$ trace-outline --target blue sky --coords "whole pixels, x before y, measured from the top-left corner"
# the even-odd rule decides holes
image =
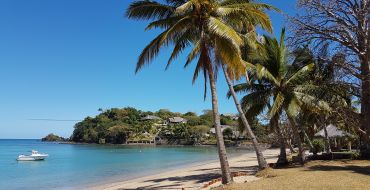
[[[144,32],[146,22],[137,22],[124,18],[124,12],[131,0],[126,0],[0,0],[0,134],[0,138],[39,138],[51,132],[67,137],[71,134],[75,121],[57,122],[28,120],[38,118],[81,120],[87,116],[95,116],[98,112],[98,108],[124,107],[129,106],[144,110],[156,111],[161,108],[165,108],[180,112],[194,111],[199,113],[203,110],[212,108],[209,99],[203,102],[203,82],[201,77],[194,86],[191,82],[194,67],[183,69],[184,57],[180,57],[165,73],[164,69],[168,54],[166,50],[149,66],[135,76],[134,70],[137,58],[143,47],[156,35],[158,31]],[[218,83],[220,113],[232,113],[236,112],[233,102],[225,98],[227,87],[221,74]],[[289,14],[294,14],[295,1],[283,1],[265,0],[264,3],[272,4]],[[276,36],[286,22],[281,14],[271,13],[274,26]]]

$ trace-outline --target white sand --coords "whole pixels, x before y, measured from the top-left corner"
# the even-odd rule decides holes
[[[90,188],[92,190],[115,190],[119,189],[126,190],[136,189],[147,190],[157,190],[180,189],[184,188],[185,190],[206,189],[210,188],[202,188],[211,181],[220,177],[220,167],[219,162],[215,161],[209,163],[195,165],[185,168],[179,169],[139,178],[120,182],[103,185]],[[253,152],[229,159],[229,163],[232,172],[245,172],[251,175],[243,176],[234,178],[235,181],[240,183],[248,181],[258,180],[254,175],[257,170],[257,162],[255,153]],[[275,163],[279,153],[279,149],[268,149],[263,152],[266,159],[269,163]],[[220,185],[220,182],[213,185],[212,186]]]

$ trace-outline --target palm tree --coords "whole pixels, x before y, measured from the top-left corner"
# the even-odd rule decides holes
[[[258,163],[259,169],[264,169],[268,167],[268,165],[262,152],[259,146],[258,140],[253,132],[249,123],[241,106],[237,95],[234,90],[233,85],[232,78],[237,79],[245,75],[247,69],[252,66],[249,63],[245,62],[245,67],[228,67],[227,64],[222,64],[223,71],[227,84],[229,88],[229,96],[232,96],[236,107],[239,113],[239,116],[245,129],[251,138],[252,140],[253,146],[255,150]],[[262,28],[272,33],[272,28],[270,20],[267,14],[254,14],[253,12],[249,12],[251,18],[249,21],[248,26],[244,26],[241,28],[236,28],[237,30],[243,29],[240,32],[245,42],[242,48],[253,48],[256,44],[256,39],[255,26],[258,25],[262,26]],[[279,12],[279,10],[271,6],[264,5],[261,10],[266,9],[264,8],[273,9]],[[250,1],[249,4],[253,4]],[[258,17],[260,19],[254,19]]]
[[[315,86],[308,84],[305,78],[314,70],[314,63],[309,64],[297,69],[288,64],[288,60],[287,49],[284,43],[285,35],[285,30],[283,29],[279,42],[275,39],[265,35],[261,44],[261,51],[258,52],[254,51],[249,54],[250,61],[256,64],[254,70],[255,80],[250,81],[250,83],[245,83],[234,86],[235,92],[247,92],[248,94],[242,98],[242,104],[245,110],[247,110],[247,115],[254,116],[261,114],[264,110],[268,109],[268,115],[270,119],[270,123],[275,129],[280,136],[281,152],[278,162],[286,162],[285,142],[282,138],[281,132],[278,126],[278,121],[282,113],[285,112],[295,135],[298,140],[297,142],[299,150],[299,161],[303,164],[305,160],[304,150],[299,129],[303,134],[304,130],[296,125],[295,118],[302,108],[306,107],[312,110],[317,109],[330,109],[326,102],[320,100],[308,93],[308,89],[311,89]]]
[[[202,71],[205,83],[205,97],[206,95],[206,84],[209,79],[209,84],[211,90],[213,117],[216,134],[220,162],[222,174],[222,182],[225,184],[232,182],[226,151],[220,125],[220,116],[218,110],[218,103],[216,86],[217,70],[221,63],[227,64],[231,67],[240,70],[244,65],[240,55],[240,47],[244,42],[234,28],[245,26],[250,23],[250,14],[251,12],[257,15],[263,15],[262,7],[270,7],[263,4],[249,4],[249,0],[166,0],[164,4],[155,1],[142,0],[131,3],[127,11],[128,18],[150,20],[151,22],[147,27],[147,29],[159,28],[163,31],[145,47],[138,59],[136,70],[137,73],[144,65],[151,63],[153,59],[158,55],[161,48],[165,46],[175,45],[166,68],[187,48],[192,48],[185,64],[185,68],[197,58],[196,66],[193,78],[193,84]],[[255,17],[254,22],[260,22],[263,27],[267,27],[268,23],[259,20],[262,17]],[[217,62],[212,60],[218,60]]]
[[[233,99],[239,113],[239,115],[244,126],[249,135],[252,139],[253,146],[255,150],[259,167],[259,169],[264,169],[268,167],[268,165],[260,148],[259,145],[258,141],[251,128],[246,117],[238,98],[233,87],[233,84],[229,76],[227,69],[225,65],[223,65],[223,70],[226,80],[227,83],[229,87],[229,91],[231,96],[233,96]]]
[[[333,111],[328,113],[324,110],[316,110],[319,112],[314,112],[310,110],[304,109],[301,112],[298,117],[299,125],[304,126],[311,127],[311,131],[314,131],[313,126],[323,126],[325,134],[325,148],[327,153],[331,153],[329,140],[327,133],[326,127],[329,123],[334,124],[344,123],[348,126],[352,126],[348,118],[354,114],[351,104],[351,87],[339,81],[337,81],[338,75],[335,68],[335,64],[342,60],[341,58],[342,54],[335,54],[334,56],[330,56],[328,52],[328,43],[318,50],[318,55],[316,55],[310,50],[308,46],[299,47],[292,53],[299,58],[295,60],[292,65],[298,68],[305,64],[305,63],[314,62],[316,67],[314,71],[309,78],[311,84],[320,85],[320,87],[311,89],[315,95],[315,96],[329,104]]]

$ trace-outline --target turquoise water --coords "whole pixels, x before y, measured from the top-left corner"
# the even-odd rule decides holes
[[[166,147],[124,146],[80,145],[61,144],[40,142],[40,140],[0,140],[0,190],[25,189],[78,189],[90,186],[96,184],[100,184],[147,175],[173,168],[189,165],[193,163],[217,159],[216,147]],[[16,157],[20,154],[28,154],[31,149],[37,150],[42,153],[48,153],[49,157],[45,161],[29,162],[20,162],[16,161]],[[246,150],[229,149],[229,153],[234,154],[246,153]]]

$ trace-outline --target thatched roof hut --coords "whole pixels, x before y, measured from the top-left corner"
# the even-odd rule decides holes
[[[353,137],[353,135],[349,133],[339,129],[335,126],[335,125],[331,124],[327,126],[326,127],[327,133],[329,138],[334,138],[349,137]],[[325,138],[325,131],[326,130],[322,129],[313,136],[317,137],[321,137]]]
[[[176,123],[174,124],[179,123],[187,123],[187,120],[181,117],[173,117],[168,119],[169,123]]]

